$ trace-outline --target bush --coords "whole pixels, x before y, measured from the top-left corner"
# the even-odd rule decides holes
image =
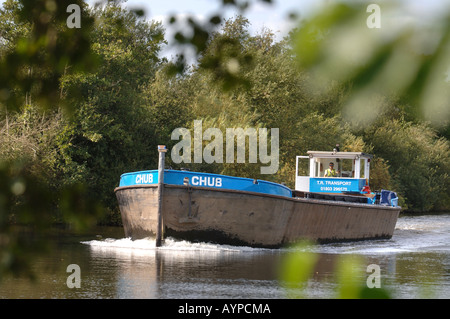
[[[426,211],[448,207],[449,201],[450,179],[449,175],[450,147],[448,140],[438,137],[435,131],[426,124],[416,124],[399,120],[390,120],[381,125],[368,130],[366,138],[373,146],[374,152],[387,161],[392,178],[398,187],[397,191],[404,195],[406,205],[410,210],[419,211]]]

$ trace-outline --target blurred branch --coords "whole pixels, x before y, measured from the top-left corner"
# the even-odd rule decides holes
[[[75,4],[84,10],[88,7],[82,0],[64,0],[60,1],[46,0],[33,1],[29,0],[21,0],[16,2],[8,2],[6,7],[16,12],[14,23],[18,26],[28,26],[29,32],[18,33],[17,37],[14,41],[16,45],[2,55],[0,59],[0,105],[11,110],[17,110],[24,102],[24,96],[31,94],[35,102],[43,109],[53,109],[62,105],[67,111],[71,112],[71,106],[60,99],[60,91],[59,80],[67,71],[67,66],[70,65],[72,72],[88,72],[94,70],[97,64],[97,60],[90,47],[90,31],[94,22],[93,18],[83,11],[80,16],[82,28],[70,28],[66,25],[69,14],[65,11],[70,4]]]
[[[450,7],[444,8],[448,14],[433,22],[433,27],[404,27],[389,20],[400,14],[395,6],[383,5],[381,10],[382,24],[380,28],[370,28],[366,21],[368,14],[364,5],[339,3],[327,7],[303,23],[295,36],[295,53],[300,66],[313,74],[313,78],[316,89],[326,93],[324,84],[334,81],[347,83],[352,86],[352,91],[343,107],[343,114],[348,121],[367,125],[375,120],[380,110],[379,106],[370,102],[377,93],[386,96],[398,96],[409,104],[408,112],[416,119],[429,121],[437,128],[450,125],[450,82],[445,77],[450,68]]]

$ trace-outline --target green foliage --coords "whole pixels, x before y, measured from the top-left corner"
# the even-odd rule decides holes
[[[352,94],[348,95],[342,107],[343,115],[358,124],[369,124],[378,118],[379,105],[367,103],[374,94],[388,95],[395,94],[408,101],[409,107],[408,112],[414,119],[430,121],[434,126],[440,128],[448,126],[450,122],[449,89],[450,83],[444,79],[448,71],[450,42],[450,27],[448,15],[433,22],[433,26],[413,29],[407,27],[402,29],[402,25],[397,26],[385,20],[386,26],[374,30],[366,26],[366,4],[345,2],[327,6],[303,23],[294,37],[296,56],[301,66],[311,72],[313,84],[327,94],[327,83],[334,81],[352,84]],[[383,18],[394,12],[397,8],[386,4],[383,8]]]
[[[174,15],[169,20],[172,28],[177,29],[174,36],[175,44],[179,53],[178,58],[174,63],[170,64],[167,70],[171,75],[177,74],[181,74],[186,71],[188,63],[186,57],[190,48],[193,51],[196,58],[203,56],[210,46],[211,39],[217,36],[216,30],[218,25],[222,23],[222,13],[227,11],[230,7],[238,10],[242,16],[253,2],[259,1],[245,1],[223,0],[218,3],[222,6],[204,22],[193,16],[188,15],[183,23],[179,24],[179,19]],[[240,45],[239,41],[232,37],[227,39],[223,38],[215,43],[218,45],[214,49],[220,48],[225,51],[215,50],[215,54],[206,55],[206,58],[202,59],[201,65],[205,69],[214,72],[217,79],[223,86],[225,90],[234,88],[238,85],[248,85],[247,80],[239,72],[238,68],[245,65],[251,61],[251,56],[241,54],[238,49]],[[258,0],[266,3],[271,3],[273,0]],[[240,62],[246,62],[242,66]],[[242,21],[247,20],[242,17]],[[232,27],[229,31],[234,31]],[[232,51],[228,50],[232,47]]]
[[[35,1],[24,0],[20,1],[7,1],[2,11],[1,25],[6,27],[2,33],[0,68],[0,107],[12,110],[18,110],[23,103],[30,104],[28,96],[32,95],[40,109],[50,109],[59,104],[68,110],[72,110],[71,105],[62,103],[59,86],[59,81],[62,75],[77,72],[87,72],[95,68],[97,62],[91,50],[89,35],[93,22],[93,18],[85,14],[81,15],[82,29],[69,29],[66,25],[67,14],[66,9],[69,4],[76,4],[86,10],[86,4],[82,1],[73,1],[67,0],[61,1],[43,0]]]
[[[169,148],[173,143],[169,140],[171,133],[175,128],[182,127],[192,121],[192,107],[193,93],[197,89],[195,84],[190,79],[183,77],[173,77],[168,74],[167,69],[171,66],[167,63],[162,65],[155,74],[153,79],[143,89],[143,95],[142,106],[147,114],[146,116],[151,120],[151,127],[158,128],[153,131],[155,143],[160,144],[166,144]]]
[[[202,50],[202,55],[199,61],[199,67],[211,72],[212,77],[212,81],[221,83],[222,88],[226,91],[241,86],[249,88],[249,81],[244,74],[244,70],[251,66],[252,60],[252,55],[247,51],[246,44],[248,43],[250,36],[247,30],[249,24],[248,20],[241,16],[237,16],[234,20],[226,20],[221,31],[213,33],[209,41]]]
[[[55,152],[54,145],[57,135],[60,130],[60,124],[61,114],[57,111],[45,113],[41,113],[34,106],[26,105],[20,111],[20,113],[5,114],[4,118],[0,123],[0,146],[0,161],[11,162],[15,160],[25,161],[29,163],[28,168],[33,175],[49,178],[53,175],[52,166],[55,157]]]
[[[415,124],[398,120],[391,120],[370,129],[366,132],[367,140],[374,146],[374,153],[388,161],[391,174],[395,180],[397,191],[404,196],[405,203],[410,210],[426,211],[448,207],[449,174],[450,145],[447,139],[437,137],[435,131],[426,124]]]
[[[160,23],[149,23],[138,19],[133,13],[126,11],[116,4],[109,4],[102,8],[96,9],[92,12],[95,22],[91,37],[91,45],[101,62],[95,73],[72,76],[64,76],[61,81],[65,99],[74,106],[74,111],[70,119],[65,122],[65,128],[59,139],[60,161],[59,165],[69,183],[75,181],[85,183],[91,192],[101,199],[106,206],[112,209],[116,206],[113,190],[117,185],[118,178],[124,171],[143,169],[156,164],[156,121],[149,110],[143,106],[147,99],[142,94],[153,80],[159,66],[158,53],[164,41],[163,32]],[[82,94],[72,94],[77,90]]]

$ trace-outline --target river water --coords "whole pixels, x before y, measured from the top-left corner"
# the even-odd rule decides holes
[[[224,299],[284,299],[294,296],[281,279],[281,266],[288,254],[295,253],[296,248],[274,249],[260,249],[178,241],[168,238],[162,247],[155,249],[155,241],[151,239],[133,241],[124,237],[122,228],[100,227],[89,233],[77,234],[66,231],[58,233],[56,249],[47,254],[37,257],[33,262],[33,268],[39,279],[34,283],[25,278],[6,277],[0,284],[0,298],[30,299],[71,298],[104,298],[201,299],[217,298]],[[339,283],[336,278],[336,261],[343,256],[357,256],[363,261],[359,265],[364,271],[355,279],[363,284],[372,273],[368,269],[369,265],[377,265],[380,285],[394,299],[424,299],[431,298],[450,299],[450,215],[446,214],[416,216],[400,216],[392,239],[321,245],[305,248],[319,257],[313,273],[301,290],[301,297],[311,299],[338,298]],[[77,265],[78,271],[68,269],[68,265]],[[80,279],[78,289],[75,285],[76,275]]]

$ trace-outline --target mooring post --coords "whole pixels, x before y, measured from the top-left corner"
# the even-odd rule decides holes
[[[163,211],[162,210],[163,200],[164,178],[165,154],[167,151],[166,145],[158,145],[159,158],[158,171],[158,220],[156,232],[156,247],[160,247],[162,243],[163,223],[162,215]]]

